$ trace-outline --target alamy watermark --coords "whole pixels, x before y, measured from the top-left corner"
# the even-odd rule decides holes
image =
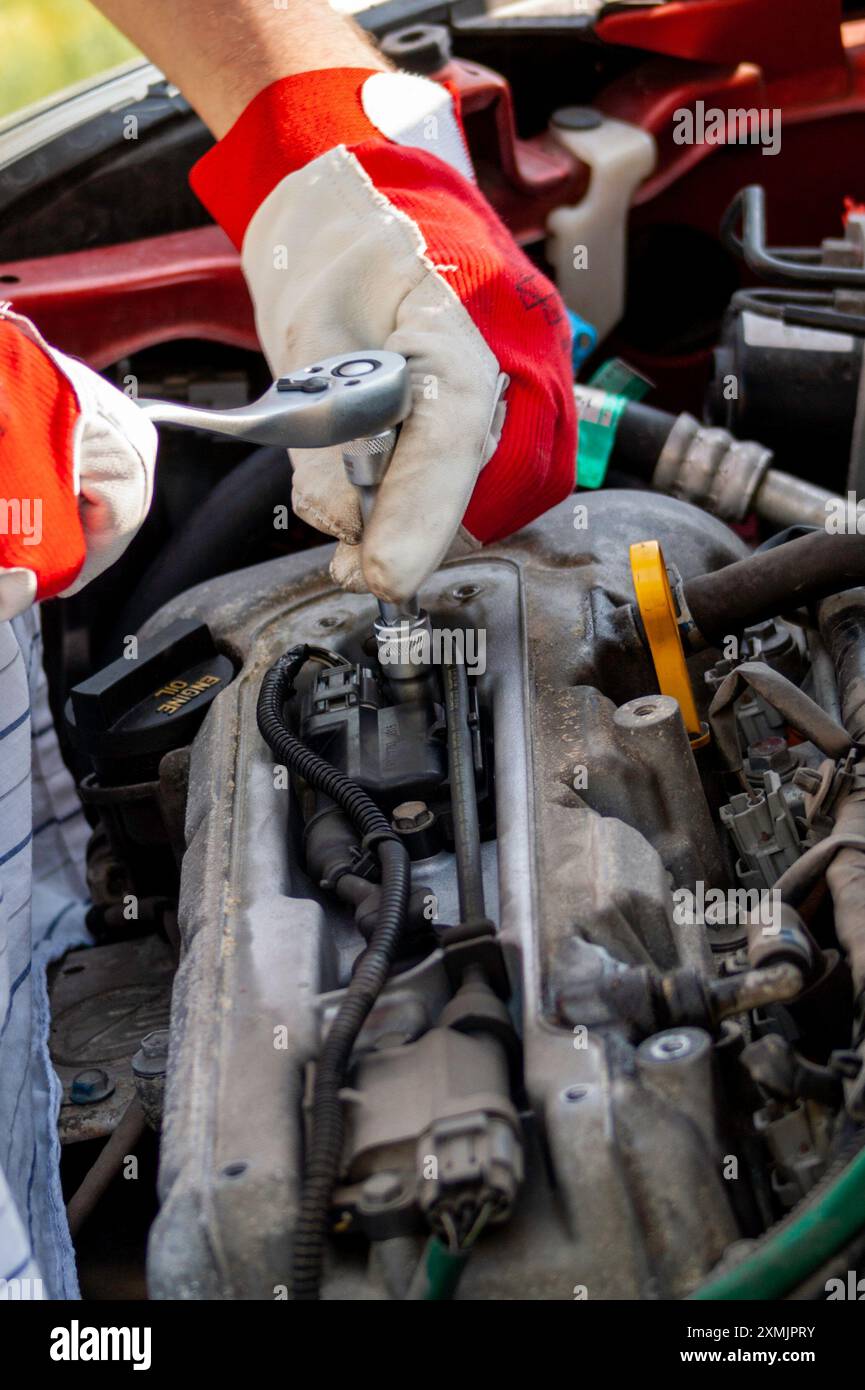
[[[465,665],[468,674],[479,676],[486,672],[486,630],[482,628],[451,629],[415,625],[408,620],[393,626],[379,644],[378,655],[382,666],[425,666],[452,664]]]
[[[865,1277],[859,1277],[858,1271],[847,1270],[846,1278],[834,1277],[827,1280],[824,1286],[826,1294],[826,1301],[865,1301]]]
[[[761,926],[764,935],[771,936],[780,933],[782,922],[781,915],[782,903],[778,889],[732,889],[708,888],[698,880],[693,891],[685,887],[676,889],[673,894],[674,919],[677,924],[715,926],[735,925],[747,922]]]
[[[0,498],[0,535],[20,537],[23,545],[34,546],[40,544],[42,537],[42,500],[38,498]]]
[[[134,1371],[150,1369],[152,1330],[148,1327],[117,1326],[113,1327],[83,1325],[74,1318],[68,1326],[59,1325],[52,1330],[49,1356],[54,1361],[120,1361],[131,1362]]]
[[[856,493],[848,490],[846,497],[834,496],[827,499],[825,503],[825,529],[828,534],[865,535],[865,500],[857,498]]]
[[[673,115],[673,142],[678,145],[736,145],[749,144],[762,146],[761,154],[773,156],[779,153],[781,145],[781,108],[727,108],[709,107],[699,99],[692,108],[677,108]]]

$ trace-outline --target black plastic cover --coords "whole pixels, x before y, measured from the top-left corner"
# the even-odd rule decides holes
[[[141,781],[157,775],[159,761],[167,751],[190,744],[214,698],[229,684],[235,673],[230,659],[218,652],[207,624],[194,620],[177,620],[151,638],[140,641],[136,658],[121,657],[72,689],[65,711],[74,744],[92,758],[99,780],[113,784],[129,780]]]

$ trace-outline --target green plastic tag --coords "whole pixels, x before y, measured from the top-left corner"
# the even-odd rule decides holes
[[[630,400],[641,400],[652,387],[652,383],[622,359],[614,358],[608,360],[599,367],[590,380],[589,385],[596,389],[600,389],[613,394],[622,396]]]
[[[577,461],[577,480],[580,487],[590,489],[600,488],[604,482],[620,418],[628,402],[642,399],[650,389],[651,383],[620,359],[610,359],[599,368],[588,384],[593,393],[591,400],[587,395],[581,400],[579,385],[575,389],[579,418]],[[597,395],[599,391],[604,394],[599,402]]]

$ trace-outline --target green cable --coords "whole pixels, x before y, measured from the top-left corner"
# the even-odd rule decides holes
[[[448,1238],[447,1244],[435,1233],[430,1234],[407,1296],[414,1300],[440,1301],[452,1299],[476,1241],[493,1215],[494,1203],[489,1198],[480,1207],[470,1228],[460,1240],[451,1213],[443,1212],[441,1216],[442,1225]]]
[[[425,1278],[425,1286],[422,1296],[424,1300],[447,1300],[452,1298],[469,1257],[470,1250],[455,1252],[450,1250],[433,1234],[428,1240],[423,1259]]]
[[[692,1300],[768,1300],[779,1298],[802,1282],[865,1227],[865,1149],[863,1149],[807,1212],[791,1221],[774,1235],[768,1235],[758,1247],[738,1265],[701,1287],[688,1297]]]

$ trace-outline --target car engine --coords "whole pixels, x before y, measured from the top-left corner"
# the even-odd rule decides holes
[[[156,506],[127,558],[83,595],[46,606],[43,622],[54,713],[89,822],[90,948],[70,953],[52,978],[54,1064],[65,1088],[59,1131],[75,1188],[94,1144],[118,1157],[148,1135],[153,1179],[136,1255],[151,1299],[500,1300],[814,1298],[865,1249],[860,1200],[865,1186],[865,621],[863,317],[865,209],[841,202],[849,161],[833,176],[815,143],[815,206],[789,196],[802,112],[777,162],[735,143],[712,183],[663,139],[653,92],[678,93],[668,60],[610,46],[603,63],[566,22],[536,33],[539,52],[567,37],[580,50],[582,107],[565,104],[572,69],[552,62],[548,97],[528,93],[509,17],[434,27],[423,8],[410,30],[366,17],[393,56],[459,80],[481,183],[523,246],[556,277],[574,315],[579,451],[575,494],[514,537],[446,559],[408,614],[334,587],[328,545],[289,514],[290,460],[266,436],[173,431],[170,413],[247,410],[269,383],[232,253],[189,205],[181,176],[206,141],[198,121],[152,69],[108,85],[97,125],[91,110],[0,143],[0,205],[19,211],[0,247],[4,270],[58,339],[165,412]],[[128,224],[121,191],[132,167],[169,190]],[[601,289],[584,301],[572,250],[605,257]],[[134,108],[153,140],[125,150],[109,122]],[[45,231],[58,187],[71,231],[60,255]],[[22,191],[17,165],[44,148],[54,160]],[[847,60],[865,84],[865,40],[849,35]],[[74,291],[83,307],[64,340],[62,302]],[[588,186],[621,197],[600,222]],[[75,217],[101,188],[104,222]],[[153,244],[145,281],[132,248]]]
[[[404,668],[376,648],[372,600],[334,590],[321,549],[254,567],[185,592],[144,625],[132,690],[124,657],[72,691],[73,718],[110,788],[115,841],[148,842],[140,766],[153,760],[152,802],[172,806],[179,776],[187,782],[177,929],[182,960],[173,987],[170,1069],[161,1120],[160,1209],[150,1237],[149,1276],[156,1297],[272,1298],[285,1281],[302,1209],[304,1158],[313,1143],[316,1063],[373,943],[388,877],[371,848],[393,836],[410,867],[399,942],[354,1040],[333,1104],[345,1113],[335,1176],[319,1219],[329,1240],[321,1290],[325,1298],[409,1297],[430,1230],[462,1273],[462,1296],[568,1298],[668,1298],[686,1295],[776,1210],[796,1207],[828,1169],[844,1089],[859,1073],[851,1045],[853,982],[837,947],[819,944],[795,908],[815,882],[783,884],[834,838],[832,807],[855,793],[854,752],[827,699],[823,637],[767,610],[743,629],[738,663],[705,638],[687,661],[701,731],[690,739],[676,698],[660,692],[630,567],[647,534],[659,544],[684,604],[708,576],[719,594],[705,609],[717,632],[724,593],[737,613],[743,595],[724,586],[725,569],[761,563],[725,525],[679,499],[622,489],[563,504],[512,540],[444,566],[423,601],[440,660]],[[263,691],[286,651],[297,674],[272,696],[285,731],[308,757],[334,769],[377,813],[382,826],[362,834],[314,770],[297,774],[283,744],[261,738]],[[851,663],[843,708],[855,698],[863,608],[825,601],[824,638]],[[198,722],[205,722],[188,747],[190,710]],[[107,796],[95,774],[87,796]]]

